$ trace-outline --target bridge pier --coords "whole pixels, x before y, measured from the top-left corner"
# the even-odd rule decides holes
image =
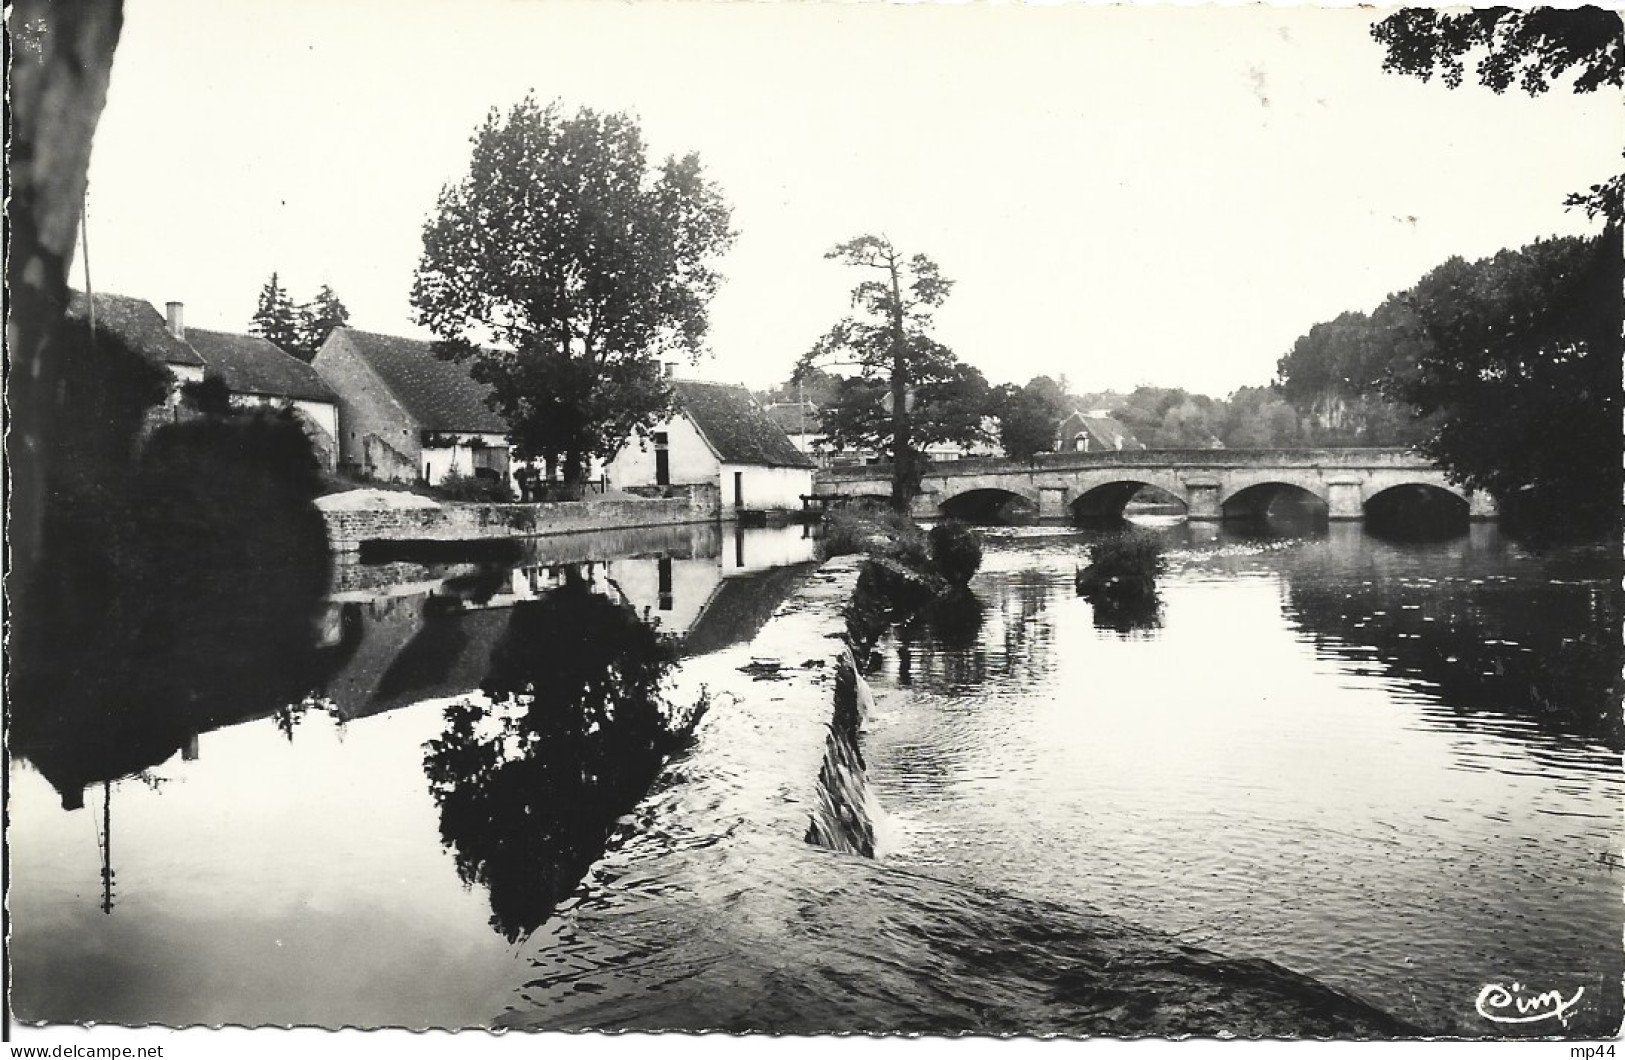
[[[1066,487],[1056,487],[1042,486],[1039,490],[1039,502],[1038,515],[1041,520],[1066,520],[1070,518],[1070,490]]]
[[[1359,478],[1339,478],[1327,480],[1327,518],[1331,521],[1361,521],[1365,516],[1362,483]]]
[[[1222,511],[1219,498],[1220,490],[1220,483],[1217,478],[1203,476],[1184,479],[1186,494],[1187,520],[1193,522],[1216,522],[1222,520]]]

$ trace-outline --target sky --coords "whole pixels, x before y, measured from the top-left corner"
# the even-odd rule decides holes
[[[408,296],[437,191],[466,173],[471,135],[489,111],[524,97],[636,114],[655,158],[694,151],[732,204],[737,243],[719,265],[727,279],[711,306],[710,355],[688,374],[763,388],[785,379],[799,355],[848,310],[847,291],[861,277],[823,256],[834,244],[871,232],[933,258],[955,285],[934,334],[996,383],[1063,374],[1074,392],[1170,385],[1217,396],[1269,381],[1297,335],[1347,309],[1367,310],[1454,254],[1473,259],[1541,237],[1594,230],[1563,198],[1618,171],[1625,138],[1620,92],[1535,98],[1388,75],[1368,30],[1384,9],[659,0],[276,0],[128,0],[106,108],[94,142],[86,226],[95,289],[185,304],[188,325],[242,332],[273,269],[298,301],[331,284],[362,329],[421,337]]]

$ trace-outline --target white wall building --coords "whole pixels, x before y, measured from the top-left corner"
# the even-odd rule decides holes
[[[672,379],[678,410],[669,420],[657,425],[649,438],[633,438],[603,469],[611,487],[645,492],[671,486],[714,484],[719,488],[724,513],[741,510],[800,510],[803,496],[811,494],[813,461],[798,449],[742,385]]]

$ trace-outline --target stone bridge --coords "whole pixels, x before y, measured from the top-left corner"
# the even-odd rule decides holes
[[[1273,497],[1301,490],[1324,503],[1329,520],[1364,520],[1370,506],[1419,500],[1446,500],[1473,519],[1495,519],[1497,512],[1492,498],[1481,492],[1469,494],[1450,482],[1436,465],[1406,449],[1365,448],[1361,449],[1232,449],[1136,450],[1042,454],[1026,462],[980,458],[938,463],[925,475],[911,514],[920,519],[971,513],[1020,497],[1044,519],[1120,516],[1124,506],[1143,485],[1157,486],[1182,502],[1190,520],[1209,521],[1260,514]],[[814,482],[815,497],[889,499],[890,465],[820,470]]]

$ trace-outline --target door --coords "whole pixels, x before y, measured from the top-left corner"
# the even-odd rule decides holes
[[[670,482],[668,435],[664,432],[656,432],[654,436],[655,450],[655,484],[659,486],[669,486]]]
[[[744,507],[743,490],[743,472],[734,471],[734,507],[739,508]]]

